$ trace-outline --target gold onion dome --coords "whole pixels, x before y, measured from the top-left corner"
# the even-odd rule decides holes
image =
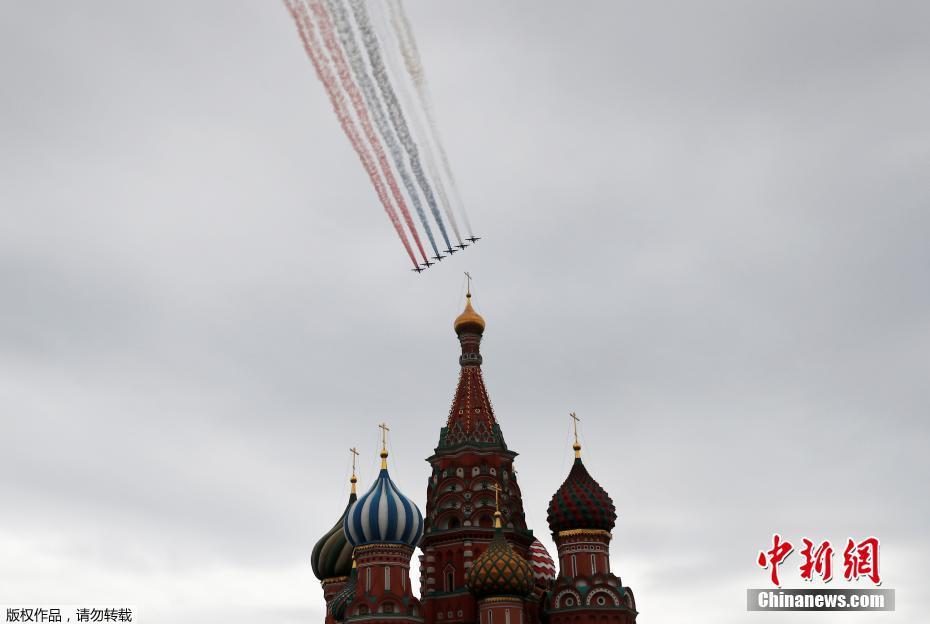
[[[494,596],[526,596],[533,590],[534,580],[532,568],[525,558],[516,553],[504,537],[499,525],[495,530],[495,535],[488,547],[476,560],[467,573],[466,582],[470,592],[479,599]]]
[[[471,299],[471,294],[469,291],[466,296],[466,306],[463,312],[454,320],[454,329],[457,334],[470,333],[482,334],[485,328],[485,321],[481,315],[476,312],[472,306]]]

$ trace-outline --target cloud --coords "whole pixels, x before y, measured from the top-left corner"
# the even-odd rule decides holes
[[[0,100],[0,167],[9,174],[0,189],[0,330],[0,492],[9,503],[0,519],[2,601],[119,599],[145,606],[150,618],[184,621],[320,618],[323,602],[309,568],[309,550],[340,514],[347,494],[348,446],[362,448],[362,486],[376,474],[376,422],[392,423],[392,475],[422,507],[430,455],[448,411],[456,379],[458,347],[450,325],[462,304],[464,269],[475,275],[475,303],[487,319],[484,372],[497,415],[516,460],[529,523],[549,546],[545,505],[568,471],[567,411],[581,414],[585,462],[619,505],[613,563],[650,621],[744,621],[744,588],[764,583],[752,559],[773,531],[838,540],[873,533],[882,537],[888,586],[899,588],[897,622],[918,622],[920,561],[930,507],[917,493],[930,475],[925,374],[930,331],[928,187],[930,86],[925,4],[819,3],[662,5],[523,3],[409,4],[451,160],[482,243],[414,277],[329,107],[282,6],[232,7],[219,3],[131,5],[99,2],[90,7],[5,5],[0,23],[0,66],[9,96]]]

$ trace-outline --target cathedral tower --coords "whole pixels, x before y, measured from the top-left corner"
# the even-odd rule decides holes
[[[346,516],[353,503],[357,500],[356,486],[357,482],[355,471],[355,456],[357,452],[353,447],[353,467],[351,479],[351,493],[347,504],[342,514],[332,528],[317,542],[312,551],[311,562],[313,573],[320,580],[327,608],[326,624],[333,624],[334,621],[331,614],[331,604],[334,597],[345,587],[353,567],[352,553],[353,547],[348,541],[343,530],[343,524]]]
[[[477,602],[466,586],[466,574],[495,537],[495,489],[500,490],[500,538],[509,542],[520,557],[525,558],[534,539],[526,525],[521,493],[512,463],[517,454],[508,449],[497,421],[482,377],[480,345],[485,328],[485,319],[474,310],[469,288],[465,309],[455,320],[454,327],[461,347],[459,379],[450,411],[433,455],[427,459],[432,469],[428,482],[425,531],[421,545],[421,599],[427,621],[439,624],[471,623],[478,621]]]
[[[478,601],[478,624],[523,624],[535,621],[528,616],[525,606],[526,599],[534,591],[534,577],[532,568],[525,558],[516,553],[513,548],[504,538],[501,528],[501,514],[496,510],[494,536],[489,546],[475,561],[466,576],[468,588]]]
[[[344,518],[343,531],[348,540],[354,547],[354,565],[343,591],[332,598],[330,607],[331,615],[336,621],[351,622],[363,619],[366,623],[420,624],[424,622],[419,601],[412,593],[409,576],[410,560],[423,532],[423,518],[415,504],[401,493],[388,474],[386,439],[387,426],[382,424],[381,470],[372,487],[352,504]]]
[[[551,499],[548,512],[548,520],[557,549],[560,573],[548,595],[544,608],[549,624],[565,624],[602,622],[606,624],[634,624],[637,613],[632,591],[623,585],[619,577],[611,572],[609,546],[617,516],[613,502],[608,494],[590,475],[582,462],[577,430],[578,419],[573,412],[572,416],[575,429],[575,460],[567,478]]]
[[[311,558],[314,573],[322,584],[327,609],[325,624],[634,624],[638,614],[633,594],[612,569],[609,551],[617,516],[612,499],[588,471],[581,458],[577,417],[573,414],[575,460],[565,480],[552,497],[548,510],[548,522],[557,550],[556,562],[526,526],[522,496],[513,463],[518,454],[508,448],[485,387],[480,346],[486,329],[485,319],[475,310],[469,286],[464,310],[452,323],[460,345],[460,372],[451,407],[432,455],[426,459],[430,465],[425,516],[391,479],[387,466],[387,425],[381,424],[381,470],[368,491],[357,496],[354,455],[349,501],[338,522],[316,543]],[[410,585],[410,561],[418,545],[422,552],[419,558],[420,599],[415,598]]]

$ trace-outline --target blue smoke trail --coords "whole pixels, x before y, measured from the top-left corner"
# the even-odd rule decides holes
[[[352,70],[361,88],[366,103],[373,116],[376,125],[387,146],[398,173],[415,208],[435,255],[439,254],[428,219],[421,202],[419,194],[405,164],[402,150],[388,121],[374,85],[368,73],[351,25],[348,12],[342,4],[334,0],[325,0],[325,4],[335,24],[337,33],[348,58]]]
[[[421,117],[420,108],[411,98],[409,89],[401,88],[396,91],[400,99],[401,108],[405,111],[414,136],[422,138],[418,145],[429,179],[433,182],[433,186],[445,214],[460,245],[462,240],[453,210],[454,205],[447,194],[445,186],[445,182],[440,174],[431,140],[435,138],[435,134],[425,131]],[[403,80],[404,70],[403,66],[405,62],[399,59],[395,47],[387,44],[383,49],[389,73],[393,74],[393,78]],[[387,22],[387,17],[380,13],[373,13],[376,31],[379,26],[379,22]],[[380,8],[382,4],[376,3],[368,7]]]
[[[448,249],[452,247],[430,185],[423,172],[417,147],[411,136],[404,116],[393,88],[390,83],[381,54],[377,37],[373,30],[368,12],[363,0],[348,0],[357,25],[362,35],[362,40],[366,49],[374,76],[388,110],[392,124],[410,159],[411,168],[424,195]]]
[[[416,88],[420,103],[423,109],[445,173],[450,185],[452,193],[470,236],[474,236],[470,222],[455,181],[439,132],[423,66],[412,30],[401,0],[387,0],[391,23],[397,39],[407,72]]]

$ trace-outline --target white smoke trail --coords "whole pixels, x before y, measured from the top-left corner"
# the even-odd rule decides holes
[[[387,190],[378,172],[375,161],[363,142],[358,129],[349,112],[347,104],[331,70],[306,9],[299,0],[285,0],[285,4],[294,20],[306,51],[316,71],[318,77],[323,84],[342,128],[363,165],[372,183],[381,202],[406,250],[415,268],[419,267],[396,211],[390,201]]]
[[[420,103],[412,101],[410,93],[412,89],[406,87],[404,62],[399,59],[399,47],[387,42],[382,48],[390,78],[394,79],[394,84],[403,83],[396,91],[400,99],[401,108],[406,112],[406,117],[412,128],[414,136],[418,137],[422,140],[418,144],[429,177],[434,183],[434,187],[446,215],[450,216],[450,221],[454,220],[453,205],[449,199],[438,168],[430,133],[424,131]],[[390,26],[382,4],[376,2],[369,6],[374,9],[373,16],[376,31],[380,30],[383,37],[393,39],[392,30]]]
[[[452,247],[430,185],[423,171],[418,149],[410,134],[405,117],[398,102],[396,94],[388,78],[377,37],[373,30],[368,12],[363,0],[347,0],[350,6],[369,58],[372,72],[380,90],[394,128],[409,157],[412,170],[423,193],[448,248]],[[461,245],[461,239],[456,223],[450,212],[450,224]]]
[[[412,30],[401,0],[387,0],[390,16],[390,20],[398,41],[402,56],[409,75],[415,87],[442,163],[444,172],[449,183],[453,196],[470,236],[474,235],[467,212],[462,201],[448,158],[442,143],[422,63]]]
[[[374,85],[367,72],[364,59],[358,46],[350,21],[349,13],[342,4],[334,0],[325,0],[326,7],[335,25],[339,38],[355,77],[362,91],[366,104],[385,143],[408,194],[415,208],[435,255],[439,254],[428,219],[421,202],[419,194],[405,164],[402,149],[390,125]]]

